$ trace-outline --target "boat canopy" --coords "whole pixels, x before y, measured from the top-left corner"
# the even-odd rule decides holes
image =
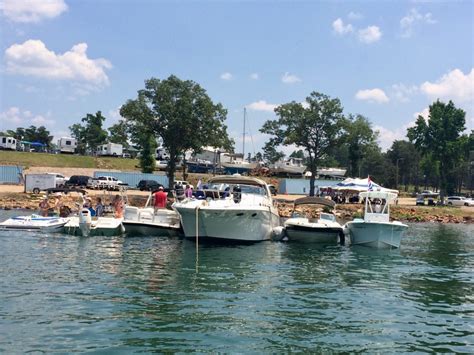
[[[243,185],[250,185],[262,187],[266,187],[267,185],[265,181],[253,177],[241,176],[217,176],[219,177],[214,177],[208,180],[207,184],[229,184],[238,185],[236,184]]]
[[[375,198],[384,199],[388,201],[392,201],[396,199],[398,195],[398,194],[388,191],[365,191],[367,192],[362,192],[358,195],[362,198]]]
[[[310,197],[306,197],[300,198],[295,200],[294,203],[295,206],[299,205],[308,204],[322,205],[327,207],[334,208],[336,204],[334,201],[319,197],[309,196]]]

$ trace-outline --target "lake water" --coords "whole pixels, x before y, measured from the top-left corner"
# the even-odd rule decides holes
[[[179,239],[159,238],[94,237],[90,238],[18,232],[0,232],[0,353],[93,351],[98,352],[173,352],[180,351],[257,353],[305,351],[366,352],[457,352],[474,353],[474,225],[411,224],[400,250],[380,251],[361,247],[304,245],[272,242],[241,246],[200,245],[197,258],[195,243]],[[0,220],[17,213],[0,211]]]

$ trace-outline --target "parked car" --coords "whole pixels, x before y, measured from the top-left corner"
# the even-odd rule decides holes
[[[141,191],[154,191],[158,190],[160,186],[164,186],[163,185],[154,180],[140,180],[138,184],[137,183],[137,188]]]
[[[420,195],[417,195],[416,202],[416,206],[420,206],[418,205],[424,206],[425,204],[425,198],[422,194],[418,194]]]
[[[99,189],[114,190],[118,190],[120,185],[121,186],[126,184],[114,177],[110,176],[100,176],[95,179],[94,180],[93,185],[94,183],[94,188]]]
[[[447,203],[448,205],[457,206],[474,206],[474,200],[465,197],[459,196],[450,196],[448,197],[447,198]]]
[[[93,178],[89,176],[81,175],[73,175],[65,182],[65,186],[72,187],[84,187],[91,188],[93,184]]]

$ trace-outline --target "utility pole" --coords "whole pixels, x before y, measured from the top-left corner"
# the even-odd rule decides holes
[[[396,187],[394,187],[398,190],[399,173],[399,161],[401,161],[405,159],[403,158],[397,158],[396,163]]]
[[[246,119],[246,109],[244,106],[244,111],[243,134],[243,141],[242,156],[242,160],[245,160],[245,143]]]

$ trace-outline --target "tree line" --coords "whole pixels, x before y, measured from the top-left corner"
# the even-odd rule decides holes
[[[466,132],[465,112],[450,101],[446,103],[436,100],[429,108],[429,120],[419,115],[414,126],[407,130],[407,140],[395,140],[387,152],[383,152],[378,143],[379,134],[373,127],[369,119],[359,114],[344,114],[340,100],[318,92],[311,92],[303,104],[294,101],[280,105],[275,109],[276,119],[266,121],[259,131],[270,136],[263,149],[255,158],[270,164],[284,157],[281,146],[294,146],[298,148],[291,155],[303,158],[312,175],[310,179],[310,195],[314,194],[315,180],[319,167],[347,167],[347,176],[370,177],[384,186],[395,188],[413,186],[416,191],[429,187],[439,188],[442,196],[459,192],[464,187],[472,190],[474,186],[474,131]],[[70,127],[71,135],[78,140],[78,153],[95,152],[98,146],[106,142],[121,143],[126,149],[130,145],[140,151],[140,165],[143,172],[152,172],[155,167],[155,151],[158,137],[169,154],[167,173],[172,187],[178,161],[185,159],[185,153],[189,151],[197,153],[205,146],[215,146],[233,152],[234,141],[228,135],[226,123],[227,111],[221,103],[214,103],[203,88],[194,81],[181,79],[172,75],[166,79],[151,78],[145,81],[145,87],[137,92],[137,97],[128,100],[121,106],[120,115],[124,118],[106,130],[102,128],[105,118],[99,110],[96,114],[88,114]],[[37,132],[34,140],[50,145],[52,138],[44,127],[32,127],[28,130],[21,128],[6,133],[25,140],[26,132]]]

